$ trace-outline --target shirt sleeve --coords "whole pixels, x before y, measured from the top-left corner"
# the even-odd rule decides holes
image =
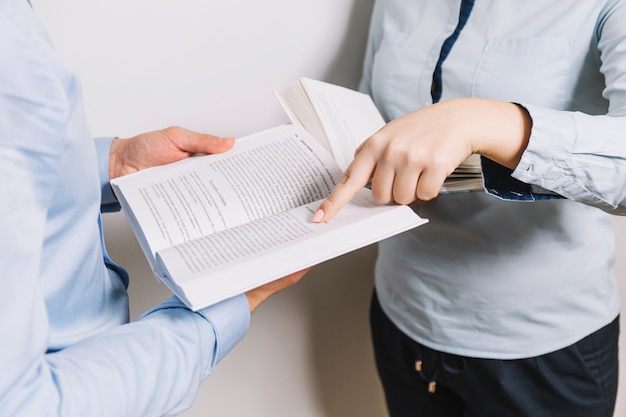
[[[54,284],[40,282],[40,269],[44,263],[42,252],[49,189],[55,181],[56,166],[60,163],[62,146],[46,145],[48,158],[42,163],[39,153],[17,147],[15,142],[4,139],[16,118],[0,118],[0,177],[12,180],[0,182],[0,194],[4,198],[0,208],[0,262],[2,273],[0,280],[0,412],[3,417],[24,416],[105,417],[177,415],[193,403],[201,382],[244,335],[249,325],[250,315],[246,295],[241,295],[194,313],[175,298],[170,299],[132,323],[119,325],[104,322],[94,335],[56,351],[47,349],[50,332],[46,302],[40,286]],[[0,116],[12,107],[5,106],[0,93]],[[20,141],[25,147],[31,141]],[[75,279],[97,279],[93,276]]]
[[[216,365],[244,335],[249,324],[249,305],[244,295],[227,300],[196,313],[189,311],[178,299],[172,298],[134,322],[114,328],[57,352],[44,352],[45,340],[46,316],[41,298],[34,296],[20,298],[15,290],[12,295],[19,302],[30,302],[17,311],[1,295],[0,315],[5,318],[11,316],[12,320],[3,320],[0,326],[0,338],[11,343],[1,343],[2,373],[0,377],[0,407],[3,416],[93,416],[129,417],[177,415],[192,405],[201,383]],[[0,285],[3,296],[10,288],[3,281]]]
[[[109,155],[111,144],[114,138],[112,137],[95,138],[96,150],[99,164],[98,166],[100,182],[100,187],[102,195],[101,204],[101,212],[112,212],[119,211],[121,208],[119,203],[110,185],[108,173],[108,169]]]
[[[11,143],[0,141],[0,177],[13,179],[0,182],[0,194],[5,199],[0,206],[0,261],[2,272],[0,279],[0,412],[2,416],[124,417],[175,415],[192,405],[201,382],[244,335],[249,325],[249,305],[244,294],[195,313],[189,310],[177,299],[170,299],[132,323],[120,325],[105,322],[95,335],[56,351],[47,351],[50,330],[46,303],[40,286],[53,284],[40,282],[39,271],[43,263],[42,252],[46,212],[47,181],[54,182],[53,165],[48,175],[38,175],[39,181],[33,181],[28,161],[21,152],[14,152]],[[0,122],[0,133],[6,131]],[[0,99],[0,114],[3,107]]]
[[[609,2],[598,27],[599,40],[598,45],[602,63],[601,68],[606,84],[603,94],[608,100],[608,110],[607,114],[593,115],[577,112],[559,111],[522,103],[532,118],[533,126],[528,146],[512,175],[512,179],[528,185],[526,189],[531,194],[547,196],[551,193],[598,208],[613,214],[626,215],[626,48],[622,47],[626,44],[626,7],[622,1]],[[489,180],[496,177],[485,172],[487,188]]]
[[[245,295],[241,295],[194,313],[189,310],[177,298],[172,298],[144,315],[136,322],[121,326],[59,352],[45,355],[29,381],[41,385],[39,396],[26,400],[33,405],[31,414],[22,409],[22,415],[44,415],[38,411],[45,407],[48,412],[55,409],[44,398],[51,397],[58,399],[58,416],[148,416],[177,415],[192,405],[200,386],[201,381],[207,377],[218,362],[241,340],[249,324],[249,306]],[[21,393],[32,391],[29,387],[22,387]]]

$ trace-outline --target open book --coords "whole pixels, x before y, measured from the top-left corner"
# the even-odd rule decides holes
[[[168,287],[194,311],[263,284],[418,226],[426,222],[406,206],[377,204],[372,198],[368,189],[364,189],[328,223],[317,224],[311,221],[312,213],[342,177],[342,170],[327,150],[302,127],[291,123],[236,140],[233,150],[220,154],[196,156],[171,164],[146,169],[111,181],[114,190],[155,276]]]
[[[301,125],[328,149],[344,171],[352,160],[356,149],[363,141],[385,125],[385,122],[369,95],[344,87],[304,77],[275,94],[293,123]],[[472,155],[457,168],[445,181],[440,191],[442,195],[446,193],[484,190],[480,160],[480,155]]]

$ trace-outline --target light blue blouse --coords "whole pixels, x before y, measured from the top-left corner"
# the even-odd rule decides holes
[[[0,269],[0,415],[5,416],[153,416],[177,414],[191,405],[201,382],[217,363],[243,336],[249,325],[249,307],[244,294],[194,314],[175,298],[168,300],[135,322],[128,324],[127,275],[121,268],[111,262],[104,249],[100,216],[101,201],[110,209],[117,207],[108,187],[107,167],[110,139],[100,140],[97,151],[86,124],[77,79],[58,60],[43,29],[26,0],[0,0]]]
[[[514,172],[483,160],[487,193],[447,194],[418,208],[419,214],[430,220],[429,224],[381,243],[376,270],[376,284],[382,307],[396,325],[414,339],[432,348],[468,356],[506,359],[536,356],[568,346],[612,321],[619,313],[618,291],[613,272],[615,254],[613,222],[609,213],[626,215],[626,0],[564,1],[476,0],[470,16],[442,66],[442,98],[481,97],[520,103],[528,109],[533,121],[530,143]],[[431,103],[431,83],[442,45],[458,24],[460,1],[423,0],[419,1],[376,0],[360,89],[370,94],[388,121]],[[564,198],[543,200],[556,194]]]

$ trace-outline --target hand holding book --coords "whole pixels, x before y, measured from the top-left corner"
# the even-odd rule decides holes
[[[315,209],[342,177],[342,171],[327,151],[299,125],[284,125],[240,139],[230,152],[192,157],[170,164],[146,169],[114,179],[111,183],[155,275],[192,309],[196,310],[310,267],[319,263],[426,223],[407,206],[377,204],[366,189],[360,190],[331,223],[315,224],[310,219]]]

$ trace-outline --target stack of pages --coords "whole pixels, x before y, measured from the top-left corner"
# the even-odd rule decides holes
[[[472,191],[483,191],[484,189],[480,155],[476,154],[473,154],[458,167],[445,181],[440,191],[442,194]]]

